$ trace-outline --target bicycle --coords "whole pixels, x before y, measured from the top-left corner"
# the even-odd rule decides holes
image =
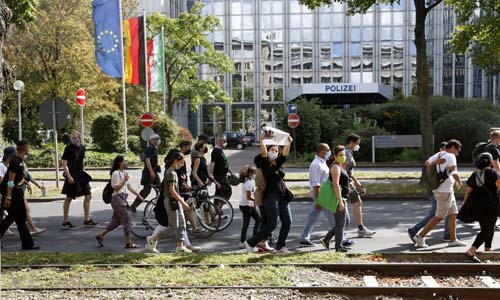
[[[193,191],[189,194],[188,203],[191,203],[195,214],[197,223],[201,225],[204,230],[193,230],[195,226],[190,222],[186,213],[186,223],[188,226],[188,232],[189,234],[198,238],[206,238],[217,232],[222,220],[220,211],[213,203],[208,200],[208,192],[205,190],[201,190],[197,191]],[[158,200],[160,190],[160,185],[151,185],[155,192],[155,196],[150,200],[145,200],[145,206],[141,205],[136,208],[136,212],[132,212],[132,229],[131,231],[133,235],[139,238],[145,238],[151,235],[154,230],[158,225],[155,215],[153,210]],[[141,210],[142,206],[145,208]]]

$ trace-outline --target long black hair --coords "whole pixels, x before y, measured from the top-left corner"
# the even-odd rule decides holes
[[[115,171],[120,169],[120,162],[121,164],[124,160],[126,158],[122,155],[117,155],[114,160],[112,166],[110,173],[111,174]]]
[[[175,160],[180,160],[184,159],[184,155],[179,151],[175,151],[169,156],[168,154],[167,157],[165,159],[165,169],[169,169]]]

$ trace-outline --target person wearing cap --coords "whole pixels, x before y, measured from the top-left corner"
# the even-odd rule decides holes
[[[158,163],[158,148],[161,143],[161,139],[158,134],[154,134],[150,136],[150,145],[146,148],[144,152],[145,156],[144,163],[144,168],[142,172],[141,181],[141,185],[143,185],[143,189],[139,193],[143,198],[137,197],[136,198],[130,207],[131,212],[136,212],[136,207],[151,193],[152,185],[156,185],[160,184],[160,175],[161,169]]]
[[[65,180],[62,191],[66,196],[63,206],[63,222],[61,228],[65,230],[69,230],[77,228],[69,220],[69,212],[71,201],[77,197],[84,196],[83,206],[84,212],[84,220],[83,225],[88,226],[94,226],[99,225],[90,218],[90,202],[92,197],[89,183],[92,178],[84,171],[85,147],[81,142],[81,134],[77,131],[72,131],[70,137],[70,144],[66,146],[62,157]]]
[[[16,144],[17,148],[17,155],[12,160],[9,165],[7,173],[2,181],[0,188],[2,196],[2,205],[8,212],[8,216],[1,221],[0,226],[0,234],[2,237],[12,223],[15,222],[17,226],[21,240],[23,250],[36,250],[40,247],[35,246],[27,224],[27,218],[24,197],[23,185],[25,184],[24,164],[23,162],[25,157],[29,152],[29,144],[25,141],[21,140]]]

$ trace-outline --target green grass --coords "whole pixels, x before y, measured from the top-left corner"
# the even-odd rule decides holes
[[[50,179],[55,180],[56,176],[55,171],[31,171],[30,169],[30,173],[33,178],[38,181]],[[105,170],[101,171],[86,171],[94,180],[97,179],[110,179],[109,170],[103,171]],[[64,173],[60,172],[60,180],[64,180],[63,174]]]
[[[391,183],[385,182],[383,183],[368,183],[363,185],[367,191],[366,195],[371,195],[375,196],[379,195],[398,196],[427,196],[427,191],[425,187],[416,183],[407,184],[405,183]],[[290,188],[296,197],[310,197],[310,191],[308,186],[291,186]],[[463,196],[466,188],[464,188],[455,191],[455,195],[459,196]]]

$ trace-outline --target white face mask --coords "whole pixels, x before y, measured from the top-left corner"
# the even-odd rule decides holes
[[[278,153],[276,152],[268,152],[268,156],[269,160],[273,161],[277,159],[278,157]]]
[[[360,149],[360,145],[358,144],[357,146],[356,144],[353,150],[354,151],[359,151]]]
[[[223,148],[226,148],[227,147],[227,143],[226,141],[223,145]]]

